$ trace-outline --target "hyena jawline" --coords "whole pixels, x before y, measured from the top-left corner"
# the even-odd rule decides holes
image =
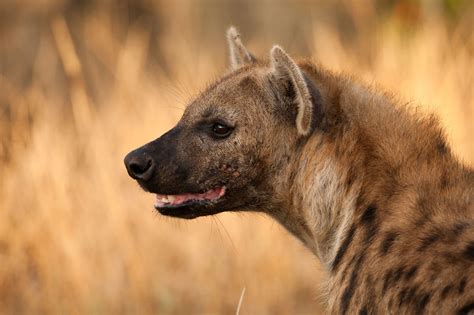
[[[269,61],[257,60],[243,45],[236,30],[232,28],[227,32],[231,56],[231,71],[209,87],[188,106],[178,124],[159,138],[129,153],[125,159],[127,171],[145,190],[156,194],[155,208],[164,215],[190,219],[226,211],[262,211],[275,218],[317,255],[328,271],[327,300],[329,312],[347,314],[410,313],[467,314],[474,311],[474,220],[473,216],[474,172],[455,160],[435,117],[421,115],[401,105],[395,97],[366,86],[351,77],[335,74],[307,61],[296,62],[277,46],[271,49]]]

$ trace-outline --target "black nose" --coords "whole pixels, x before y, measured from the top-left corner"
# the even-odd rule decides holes
[[[141,151],[133,151],[128,154],[127,155],[124,160],[125,165],[128,173],[131,177],[137,180],[148,180],[152,175],[154,167],[154,164],[153,160],[147,153],[140,150]]]

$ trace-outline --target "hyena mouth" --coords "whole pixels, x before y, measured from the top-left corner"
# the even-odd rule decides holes
[[[187,193],[176,195],[166,195],[156,194],[156,198],[155,207],[158,211],[164,208],[174,209],[172,208],[180,208],[185,206],[198,205],[203,205],[214,202],[221,198],[225,193],[225,187],[218,187],[203,193]]]

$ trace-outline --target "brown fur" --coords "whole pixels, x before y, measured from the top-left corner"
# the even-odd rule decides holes
[[[157,165],[151,177],[138,182],[148,191],[164,194],[176,194],[192,191],[203,191],[218,185],[225,185],[227,192],[223,199],[204,206],[192,206],[179,213],[168,212],[164,214],[191,218],[223,211],[246,210],[262,211],[275,218],[304,243],[322,262],[329,274],[326,294],[329,313],[338,314],[402,314],[466,314],[474,311],[474,172],[457,161],[451,152],[436,118],[422,114],[401,104],[397,98],[361,83],[350,76],[332,73],[308,61],[295,62],[280,48],[273,48],[269,62],[255,60],[241,43],[239,36],[230,37],[231,51],[253,58],[232,57],[234,71],[211,86],[189,105],[180,122],[169,134],[131,153],[126,162],[148,153]],[[218,117],[234,127],[229,137],[215,142],[197,131],[195,123],[208,119],[214,122]],[[232,38],[238,38],[239,49],[232,49]]]

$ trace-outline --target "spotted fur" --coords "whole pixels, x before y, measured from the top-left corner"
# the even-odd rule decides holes
[[[307,246],[320,260],[329,275],[325,294],[329,314],[473,314],[474,307],[474,171],[460,163],[453,155],[436,118],[409,108],[395,96],[362,83],[352,76],[332,72],[307,60],[295,61],[277,45],[272,49],[269,60],[257,60],[243,45],[236,30],[228,31],[232,71],[211,85],[189,105],[177,126],[160,138],[132,152],[132,158],[148,156],[154,164],[153,174],[137,181],[148,191],[163,194],[205,191],[216,186],[225,185],[226,193],[223,198],[211,203],[162,212],[167,215],[189,218],[226,211],[261,211],[276,219]],[[225,139],[211,139],[208,126],[217,120],[229,122],[234,131]]]

